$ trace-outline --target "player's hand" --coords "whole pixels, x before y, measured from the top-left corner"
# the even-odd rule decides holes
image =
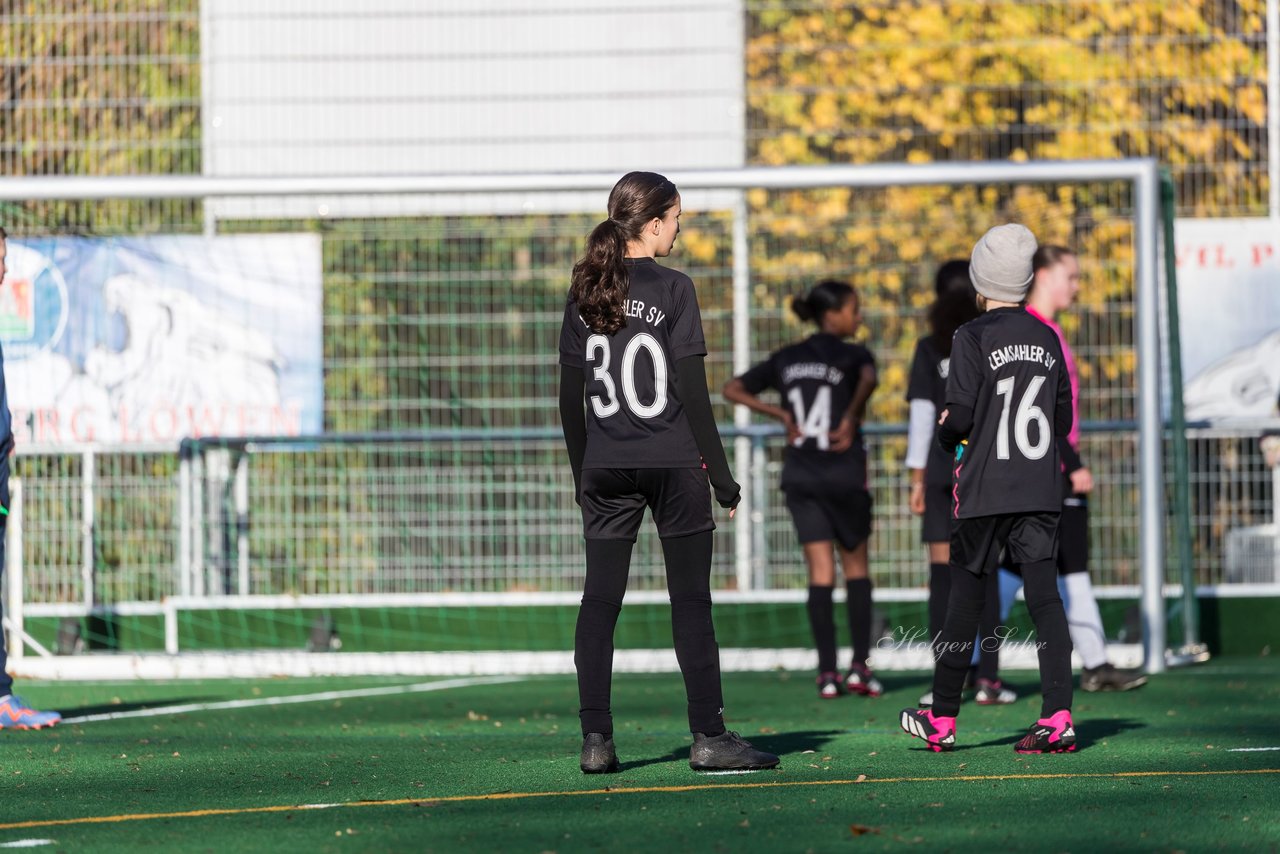
[[[851,417],[846,416],[842,419],[837,428],[829,433],[829,450],[836,453],[842,453],[852,447],[858,423]]]
[[[732,518],[733,512],[741,501],[741,487],[735,482],[731,481],[727,484],[712,484],[713,489],[717,503],[723,508],[730,510],[730,518]]]
[[[1080,494],[1086,494],[1091,492],[1094,487],[1094,483],[1091,473],[1087,467],[1083,467],[1072,472],[1069,477],[1073,493]]]
[[[938,421],[938,425],[940,426],[944,424],[949,414],[949,409],[944,409]]]
[[[925,508],[925,491],[923,482],[913,482],[910,487],[909,502],[909,508],[911,513],[918,516],[923,515]]]
[[[788,444],[796,445],[805,438],[796,424],[793,417],[789,414],[785,414],[782,420],[786,433],[786,440]]]

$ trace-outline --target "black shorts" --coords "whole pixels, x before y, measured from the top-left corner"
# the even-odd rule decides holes
[[[657,468],[653,469],[585,469],[582,474],[581,503],[585,539],[636,541],[646,506],[650,507],[660,538],[680,537],[714,530],[709,480],[706,470],[699,468]]]
[[[951,536],[951,564],[979,576],[996,571],[1001,562],[1002,553],[1007,549],[1008,560],[1018,565],[1057,560],[1060,514],[1056,512],[1036,512],[1021,514],[1005,514],[957,519],[953,522]]]
[[[1089,556],[1088,511],[1087,496],[1072,495],[1065,500],[1061,516],[1059,539],[1058,569],[1061,575],[1087,572]]]
[[[816,495],[794,491],[786,492],[786,504],[792,516],[800,543],[835,541],[845,550],[852,551],[868,540],[872,530],[872,498],[869,492],[861,490],[837,496]]]
[[[949,542],[951,529],[953,496],[951,486],[943,484],[926,484],[924,491],[925,507],[922,519],[922,542],[927,543]]]
[[[1060,519],[1057,567],[1060,575],[1088,572],[1089,546],[1087,496],[1074,495],[1065,499]],[[1016,574],[1021,574],[1021,567],[1020,563],[1009,560],[1002,563],[1005,568]]]

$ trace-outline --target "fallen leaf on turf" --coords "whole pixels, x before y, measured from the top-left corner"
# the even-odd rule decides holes
[[[854,836],[860,836],[870,833],[879,834],[881,831],[877,828],[859,824],[851,824],[850,827],[851,834]]]

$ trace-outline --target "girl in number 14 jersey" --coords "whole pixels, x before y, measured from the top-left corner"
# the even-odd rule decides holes
[[[725,398],[783,422],[788,430],[781,483],[801,543],[809,574],[808,613],[818,655],[817,689],[821,698],[835,698],[844,691],[876,697],[884,690],[867,665],[871,631],[871,582],[868,575],[867,543],[872,527],[872,502],[867,487],[867,457],[858,426],[867,401],[876,384],[875,360],[865,347],[843,340],[854,334],[860,322],[858,298],[852,287],[840,281],[823,281],[806,296],[793,299],[792,309],[802,320],[815,322],[819,330],[804,341],[783,348],[724,387]],[[846,582],[848,615],[853,641],[853,662],[842,680],[838,673],[833,598],[835,567],[833,544],[838,549]],[[782,406],[766,403],[757,396],[769,387],[778,390]]]

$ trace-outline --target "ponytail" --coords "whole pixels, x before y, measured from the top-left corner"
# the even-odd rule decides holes
[[[838,311],[851,299],[857,299],[856,292],[848,283],[835,280],[822,280],[806,295],[793,297],[791,301],[791,310],[801,321],[820,323],[823,316],[830,311]]]
[[[582,258],[575,263],[572,273],[570,298],[576,301],[579,313],[585,323],[593,332],[612,335],[625,325],[623,305],[629,291],[628,274],[624,262],[626,239],[619,225],[611,219],[606,219],[593,229],[587,240],[586,250]]]
[[[638,238],[647,224],[655,218],[662,218],[670,208],[678,202],[678,192],[674,184],[659,174],[648,172],[631,172],[621,178],[611,191],[608,202],[608,218],[596,226],[588,237],[585,252],[573,267],[569,296],[577,305],[580,316],[592,332],[611,336],[626,325],[624,303],[629,293],[629,274],[624,260],[628,241]]]
[[[808,322],[814,319],[814,310],[810,304],[808,295],[798,295],[791,298],[791,308],[793,312],[801,321]]]

